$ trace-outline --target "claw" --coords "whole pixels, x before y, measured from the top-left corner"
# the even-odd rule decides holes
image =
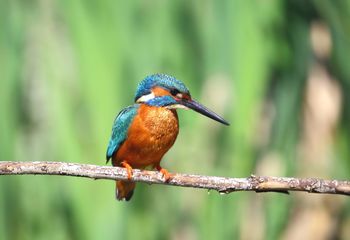
[[[165,182],[168,182],[171,178],[172,174],[170,174],[167,170],[163,168],[159,165],[156,165],[156,168],[161,174],[162,172]]]
[[[133,179],[132,178],[132,168],[127,162],[123,161],[122,163],[121,161],[121,166],[125,168],[126,168],[127,172],[128,181],[129,180]]]

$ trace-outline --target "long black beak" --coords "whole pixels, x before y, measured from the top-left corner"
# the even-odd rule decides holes
[[[182,99],[179,103],[197,112],[214,120],[226,125],[230,125],[229,123],[220,116],[207,108],[198,102],[192,99],[186,100],[188,99]]]

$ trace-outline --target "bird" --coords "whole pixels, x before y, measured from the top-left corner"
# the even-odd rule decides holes
[[[113,166],[124,167],[127,171],[128,180],[116,180],[116,200],[122,200],[129,201],[133,195],[136,184],[132,180],[132,169],[143,169],[150,167],[161,172],[165,181],[169,181],[171,174],[165,169],[160,166],[160,162],[165,154],[174,144],[179,131],[179,121],[176,109],[191,109],[201,114],[225,125],[230,125],[227,121],[192,98],[189,90],[184,83],[172,76],[158,73],[146,77],[138,84],[133,104],[121,110],[115,119],[112,128],[112,133],[108,145],[106,155],[106,164],[111,160]]]

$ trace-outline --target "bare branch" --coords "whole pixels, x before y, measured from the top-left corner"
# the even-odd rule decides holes
[[[247,178],[230,178],[211,176],[206,176],[183,174],[172,174],[171,178],[168,182],[164,182],[162,174],[155,171],[140,170],[134,169],[132,181],[141,182],[152,184],[159,184],[215,190],[221,193],[228,193],[236,191],[274,192],[288,193],[288,191],[302,191],[312,193],[337,194],[350,195],[350,181],[331,180],[327,180],[316,178],[300,178],[278,177],[251,176]],[[71,163],[59,162],[22,162],[0,161],[0,175],[52,175],[84,177],[94,179],[127,180],[127,171],[123,168]]]

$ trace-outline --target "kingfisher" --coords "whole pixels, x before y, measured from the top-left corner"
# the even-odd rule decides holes
[[[199,113],[223,124],[228,125],[230,124],[220,116],[193,99],[187,87],[179,80],[174,77],[164,74],[154,74],[147,77],[140,82],[137,88],[134,100],[134,104],[123,109],[116,117],[113,124],[112,131],[106,154],[106,164],[111,159],[112,165],[126,168],[128,176],[128,180],[120,180],[116,181],[116,199],[129,201],[133,195],[136,184],[132,180],[132,169],[143,169],[150,167],[161,172],[165,181],[169,180],[171,175],[168,171],[160,166],[160,162],[165,153],[171,148],[177,137],[179,130],[179,123],[176,109],[180,108],[185,109],[191,109]]]

